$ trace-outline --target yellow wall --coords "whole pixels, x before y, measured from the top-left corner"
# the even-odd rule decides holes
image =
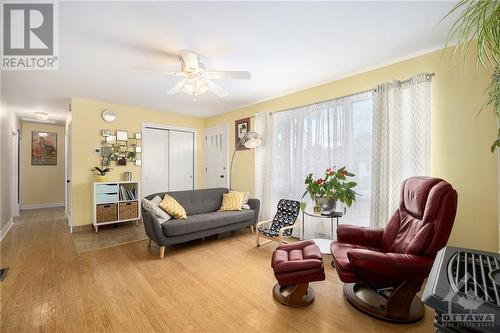
[[[91,185],[95,179],[90,170],[95,166],[100,166],[100,155],[93,153],[93,149],[101,146],[102,137],[100,131],[107,128],[113,132],[117,130],[127,130],[129,134],[141,132],[143,122],[197,129],[196,145],[197,173],[197,187],[201,188],[203,184],[202,174],[203,167],[202,140],[204,124],[203,118],[199,118],[127,106],[109,103],[73,98],[71,103],[72,129],[72,224],[76,226],[91,223]],[[126,171],[132,171],[134,180],[141,180],[141,168],[129,163],[125,166],[117,166],[115,162],[111,164],[112,172],[108,174],[110,180],[121,180],[122,173]],[[112,123],[107,123],[102,120],[101,113],[104,109],[111,109],[118,114],[118,120]]]
[[[476,119],[477,114],[485,99],[484,92],[489,82],[489,73],[481,68],[476,73],[473,53],[471,51],[466,73],[462,64],[456,66],[450,65],[450,50],[434,52],[302,91],[239,109],[232,112],[206,119],[205,126],[209,127],[224,123],[230,123],[230,148],[234,148],[234,120],[251,116],[258,112],[273,111],[305,105],[367,90],[374,88],[376,84],[397,79],[404,79],[412,75],[423,72],[436,72],[432,85],[432,127],[431,174],[449,181],[459,192],[459,206],[456,220],[449,244],[486,250],[497,251],[499,242],[498,217],[498,155],[490,153],[489,148],[495,136],[496,130],[492,109],[487,107]],[[254,151],[238,151],[235,159],[232,185],[236,189],[254,192]]]
[[[62,125],[55,125],[21,122],[21,145],[20,158],[21,162],[20,171],[20,182],[21,208],[37,207],[39,205],[64,205],[65,189],[65,152],[64,148],[65,132],[65,127]],[[32,131],[52,132],[57,134],[57,165],[53,166],[36,166],[31,165],[31,143]]]

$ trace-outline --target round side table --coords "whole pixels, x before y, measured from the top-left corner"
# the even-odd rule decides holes
[[[330,245],[334,237],[333,233],[333,229],[334,219],[336,222],[336,227],[338,227],[340,218],[343,214],[338,211],[338,215],[330,216],[321,215],[321,213],[317,213],[310,211],[303,210],[302,213],[302,238],[304,238],[305,220],[305,216],[313,217],[315,218],[330,219],[330,239],[320,238],[316,239],[312,239],[320,249],[321,254],[331,254],[330,249]]]

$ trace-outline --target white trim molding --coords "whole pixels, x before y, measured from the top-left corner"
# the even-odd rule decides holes
[[[0,241],[2,241],[7,234],[11,228],[13,224],[13,219],[11,218],[8,222],[0,231]]]
[[[65,207],[64,202],[59,202],[61,203],[53,203],[35,204],[25,204],[21,205],[21,210],[26,210],[39,209],[48,208]]]

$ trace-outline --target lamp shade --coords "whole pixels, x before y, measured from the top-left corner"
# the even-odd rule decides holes
[[[256,132],[248,132],[242,139],[243,142],[242,142],[245,147],[251,149],[255,148],[261,145],[263,141],[260,135]]]

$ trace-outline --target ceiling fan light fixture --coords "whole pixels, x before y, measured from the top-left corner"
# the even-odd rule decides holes
[[[203,81],[198,81],[198,83],[196,91],[196,95],[201,95],[207,93],[209,89],[208,85]]]
[[[37,120],[44,120],[42,121],[48,120],[49,117],[47,113],[43,112],[36,112],[35,111],[34,116]]]
[[[194,94],[196,90],[196,83],[193,81],[189,81],[184,84],[182,91],[189,95],[194,95]]]

